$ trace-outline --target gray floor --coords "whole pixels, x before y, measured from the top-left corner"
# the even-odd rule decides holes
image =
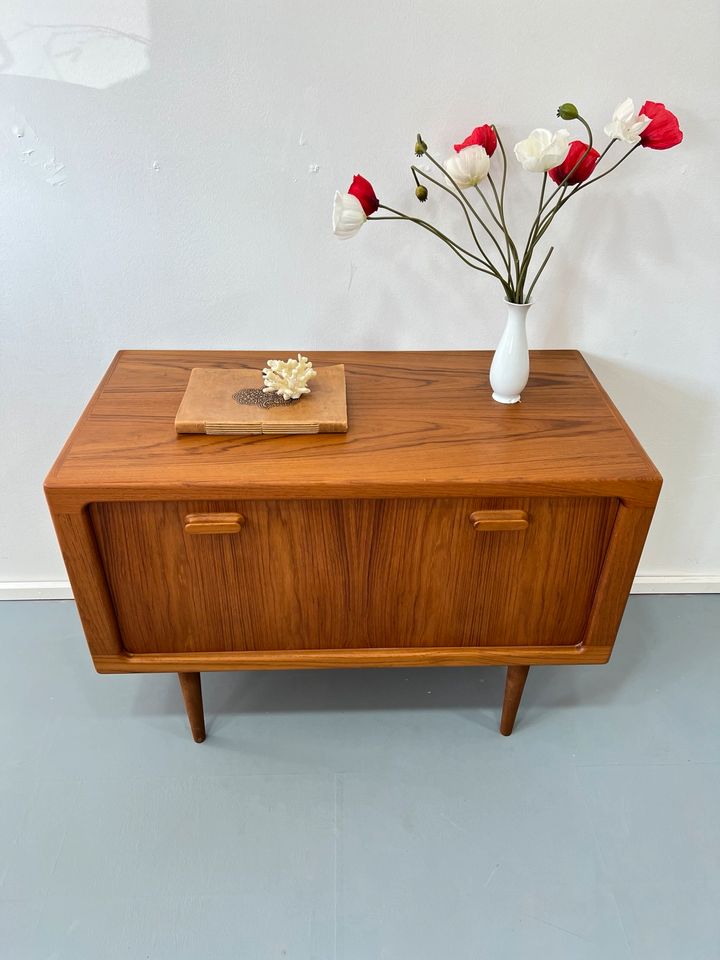
[[[175,676],[100,677],[91,666],[71,602],[0,603],[0,960],[225,960],[292,960],[709,960],[720,957],[720,596],[631,598],[613,660],[605,667],[534,668],[530,674],[515,734],[508,740],[496,734],[504,673],[498,668],[226,674],[204,675],[208,739],[202,746],[190,740]]]

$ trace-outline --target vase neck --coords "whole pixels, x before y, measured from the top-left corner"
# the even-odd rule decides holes
[[[526,312],[534,305],[535,301],[534,300],[529,302],[521,303],[517,303],[507,300],[504,301],[509,309]]]
[[[532,302],[520,304],[506,301],[508,321],[516,323],[524,323],[529,309],[533,306]]]

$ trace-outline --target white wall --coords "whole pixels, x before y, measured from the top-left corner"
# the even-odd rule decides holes
[[[496,122],[510,145],[535,126],[554,126],[556,105],[568,99],[579,103],[600,137],[608,114],[623,97],[663,100],[682,118],[684,144],[666,153],[641,150],[600,186],[583,192],[555,223],[556,254],[543,278],[530,328],[533,347],[580,347],[665,476],[665,489],[640,569],[645,576],[682,576],[720,583],[718,235],[718,5],[714,0],[672,5],[649,0],[440,2],[436,0],[265,0],[255,3],[194,0],[4,0],[0,14],[0,319],[3,327],[0,354],[0,581],[61,581],[65,576],[40,489],[44,474],[114,352],[123,347],[303,348],[492,348],[504,320],[500,290],[453,258],[442,245],[407,224],[370,224],[355,240],[340,244],[328,230],[332,194],[361,170],[390,204],[417,211],[408,167],[417,130],[441,157],[477,123]],[[530,214],[539,179],[512,168],[513,223],[523,225]],[[432,197],[423,210],[455,228],[444,203]]]

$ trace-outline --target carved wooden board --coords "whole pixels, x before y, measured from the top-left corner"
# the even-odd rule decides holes
[[[273,406],[264,407],[251,403],[239,402],[235,395],[242,391],[256,391],[263,400],[269,400],[268,395],[262,393],[263,377],[260,370],[197,367],[192,369],[186,390],[175,418],[175,429],[178,434],[201,433],[212,435],[284,435],[326,433],[344,433],[348,430],[344,364],[320,367],[310,383],[312,392],[295,401],[281,401]]]

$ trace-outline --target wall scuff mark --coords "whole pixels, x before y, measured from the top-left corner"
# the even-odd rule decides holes
[[[49,185],[55,187],[64,185],[67,181],[66,164],[57,160],[54,148],[43,142],[34,129],[22,117],[16,119],[9,124],[12,142],[20,160],[37,174]]]

